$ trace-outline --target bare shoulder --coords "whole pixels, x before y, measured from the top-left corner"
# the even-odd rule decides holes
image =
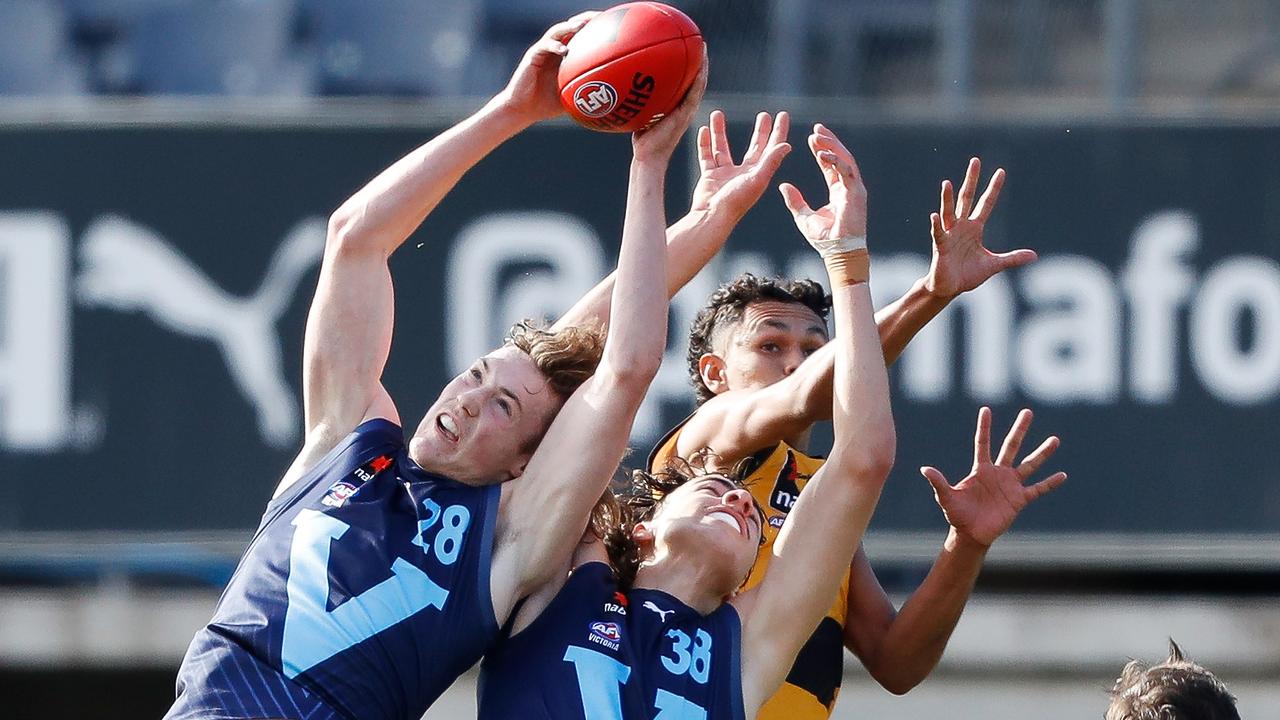
[[[304,440],[304,445],[289,467],[272,495],[272,499],[278,497],[299,480],[318,463],[350,433],[360,426],[340,427],[327,423],[321,423],[309,429]],[[360,424],[377,419],[384,419],[399,426],[399,416],[388,396],[384,402],[377,402]]]
[[[681,428],[676,443],[676,455],[687,458],[707,447],[720,451],[714,444],[734,405],[741,400],[742,393],[730,391],[710,398],[691,415]]]

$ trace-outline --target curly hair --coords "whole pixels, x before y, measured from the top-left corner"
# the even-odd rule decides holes
[[[606,491],[593,510],[590,527],[593,534],[603,542],[619,584],[625,589],[632,586],[641,561],[640,550],[631,533],[635,524],[649,520],[655,516],[663,501],[673,491],[691,481],[710,476],[723,478],[739,487],[746,487],[744,480],[750,473],[750,459],[740,461],[728,472],[706,470],[707,452],[696,454],[692,463],[680,458],[674,458],[663,468],[654,472],[639,470],[632,471],[629,484],[616,486]]]
[[[748,272],[720,286],[710,297],[707,303],[698,313],[691,325],[687,358],[690,380],[697,396],[699,406],[714,396],[702,380],[699,365],[702,355],[714,352],[713,343],[718,334],[741,321],[747,307],[753,303],[772,300],[802,304],[825,321],[833,300],[820,284],[812,280],[787,281],[780,278],[760,278]]]
[[[507,342],[529,355],[540,372],[547,377],[549,386],[563,397],[569,396],[594,373],[601,359],[604,345],[604,334],[599,328],[588,326],[572,326],[557,330],[547,329],[530,320],[525,320],[513,325],[507,337]]]
[[[1209,671],[1186,658],[1178,645],[1170,638],[1170,656],[1162,663],[1149,667],[1136,660],[1128,662],[1110,692],[1111,701],[1104,720],[1239,720],[1240,716],[1235,706],[1236,700],[1221,681]]]

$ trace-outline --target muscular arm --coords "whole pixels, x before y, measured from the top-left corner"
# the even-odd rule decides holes
[[[396,410],[380,381],[392,339],[394,307],[388,259],[468,170],[504,141],[536,121],[560,112],[553,90],[555,70],[564,51],[563,43],[591,17],[586,13],[553,27],[527,52],[508,86],[475,114],[400,159],[351,196],[331,216],[318,287],[308,317],[304,346],[304,446],[275,493],[279,494],[364,418],[385,417],[398,421]]]
[[[666,232],[666,273],[665,284],[668,300],[672,297],[698,273],[721,248],[736,223],[726,216],[706,210],[692,211],[670,226]],[[552,329],[587,324],[607,326],[610,319],[611,301],[617,274],[613,273],[594,287],[558,319]]]
[[[865,236],[865,193],[851,155],[824,128],[816,128],[819,141],[810,143],[828,181],[832,202],[817,213],[810,211],[794,188],[785,191],[798,223],[829,210],[832,220],[822,232],[805,236],[822,252],[832,281],[834,318],[837,329],[833,415],[836,442],[830,458],[806,485],[773,547],[774,557],[762,582],[735,601],[743,618],[743,695],[749,716],[780,686],[798,651],[826,611],[870,519],[894,456],[896,440],[890,407],[887,375],[874,323],[870,293],[866,281],[866,251],[846,247],[854,237]]]
[[[757,202],[791,147],[786,141],[790,115],[781,111],[775,119],[767,113],[758,113],[751,142],[740,164],[735,164],[730,153],[723,111],[712,112],[708,125],[700,128],[698,134],[698,154],[701,174],[693,192],[690,212],[667,229],[666,259],[667,263],[666,283],[668,298],[673,297],[714,257],[743,216]],[[555,328],[582,324],[607,325],[610,313],[610,302],[615,276],[612,274],[591,290],[557,321]]]
[[[379,381],[390,347],[393,319],[393,292],[387,262],[391,253],[401,245],[469,168],[528,124],[495,100],[467,119],[418,148],[382,172],[340,206],[331,217],[318,290],[309,315],[304,350],[304,390],[306,431],[309,435],[326,426],[343,435],[359,422],[383,393]]]
[[[858,657],[871,675],[882,687],[896,694],[904,694],[924,680],[937,664],[972,592],[987,550],[960,537],[953,528],[926,578],[898,612],[894,607],[876,578],[865,553],[860,548],[852,563],[844,637],[845,646]]]
[[[1024,484],[1058,448],[1058,438],[1050,437],[1015,467],[1016,458],[1033,417],[1028,409],[1021,412],[1003,443],[998,457],[993,461],[990,454],[991,412],[984,407],[979,413],[971,473],[953,488],[937,468],[927,467],[920,469],[934,488],[935,497],[951,527],[943,548],[923,583],[896,614],[862,551],[852,562],[845,631],[845,645],[859,657],[875,679],[889,691],[902,695],[918,684],[935,668],[972,592],[988,548],[1010,527],[1025,505],[1062,484],[1067,476],[1060,472],[1030,486]]]
[[[685,425],[678,440],[677,453],[686,457],[704,447],[714,448],[721,463],[730,464],[760,449],[801,434],[816,422],[832,419],[832,383],[835,364],[836,342],[825,345],[804,361],[794,373],[773,385],[753,390],[731,390],[719,394],[707,401]],[[925,282],[920,280],[903,296],[876,313],[876,322],[886,364],[892,364],[918,332],[943,310],[951,299],[934,294],[925,289]]]
[[[658,368],[665,347],[668,310],[665,285],[664,220],[664,178],[670,156],[696,108],[705,85],[705,66],[688,97],[667,119],[636,137],[617,275],[612,292],[613,320],[609,326],[601,362],[595,374],[569,398],[535,451],[521,477],[504,486],[491,582],[496,615],[503,620],[517,599],[550,582],[563,582],[565,565],[580,540],[591,510],[624,454],[633,419]]]
[[[956,198],[950,181],[943,181],[939,211],[931,215],[932,263],[928,274],[897,300],[881,309],[875,316],[886,363],[894,363],[913,337],[961,293],[975,288],[999,272],[1031,262],[1037,255],[1027,248],[998,254],[988,251],[983,244],[984,230],[1004,183],[1004,170],[997,170],[980,198],[975,199],[981,168],[979,160],[973,158]],[[760,449],[804,433],[815,422],[830,419],[834,348],[831,342],[808,358],[793,374],[771,386],[755,390],[732,390],[718,395],[703,405],[682,430],[677,451],[684,456],[704,447],[712,447],[723,462],[730,463]]]

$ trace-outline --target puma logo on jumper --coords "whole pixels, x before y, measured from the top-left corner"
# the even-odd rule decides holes
[[[642,608],[651,610],[660,615],[660,622],[665,622],[666,615],[674,613],[676,610],[663,610],[651,601],[645,601]]]

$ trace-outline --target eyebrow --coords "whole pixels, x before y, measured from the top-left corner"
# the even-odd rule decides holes
[[[784,322],[777,320],[768,319],[760,321],[760,325],[766,327],[782,331],[790,331],[791,326]],[[808,334],[818,334],[825,338],[828,336],[826,328],[818,324],[812,324],[804,331]]]
[[[520,411],[523,412],[523,406],[522,402],[518,396],[508,388],[499,385],[498,389],[499,393],[511,399]],[[490,366],[489,362],[486,358],[482,358],[480,362],[483,372],[486,377],[490,375]]]

